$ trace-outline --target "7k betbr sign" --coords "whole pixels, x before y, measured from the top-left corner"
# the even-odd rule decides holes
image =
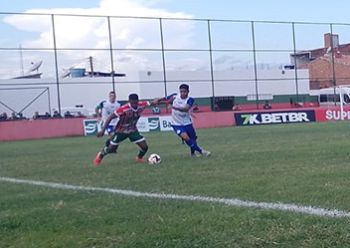
[[[312,110],[303,111],[299,110],[300,111],[287,111],[265,112],[257,112],[235,113],[234,115],[235,121],[237,126],[259,125],[277,124],[292,123],[315,122],[315,112]]]

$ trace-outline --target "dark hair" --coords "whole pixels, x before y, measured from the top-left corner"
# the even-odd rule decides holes
[[[139,100],[138,95],[134,93],[129,95],[129,100]]]
[[[179,87],[179,89],[184,89],[188,91],[189,91],[189,85],[185,84],[181,84]]]
[[[109,94],[116,94],[115,91],[110,91]]]

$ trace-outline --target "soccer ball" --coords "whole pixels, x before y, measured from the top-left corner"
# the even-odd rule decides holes
[[[161,161],[161,157],[157,154],[151,154],[148,159],[149,164],[156,165],[154,164],[159,164]]]

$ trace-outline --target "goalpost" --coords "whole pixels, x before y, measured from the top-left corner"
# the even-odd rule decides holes
[[[343,120],[346,115],[346,113],[344,113],[344,105],[349,104],[350,102],[350,90],[349,86],[338,86],[337,88],[339,89],[339,93],[340,109],[340,119]]]

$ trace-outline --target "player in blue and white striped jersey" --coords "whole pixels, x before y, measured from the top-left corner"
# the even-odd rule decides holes
[[[189,96],[189,86],[186,84],[181,84],[179,88],[180,94],[175,93],[168,96],[164,98],[158,100],[158,102],[164,102],[172,104],[172,119],[171,124],[176,134],[183,139],[190,149],[192,156],[199,155],[209,156],[210,152],[205,150],[198,146],[197,141],[197,136],[194,128],[192,123],[191,110],[193,106],[194,102],[193,98]]]

